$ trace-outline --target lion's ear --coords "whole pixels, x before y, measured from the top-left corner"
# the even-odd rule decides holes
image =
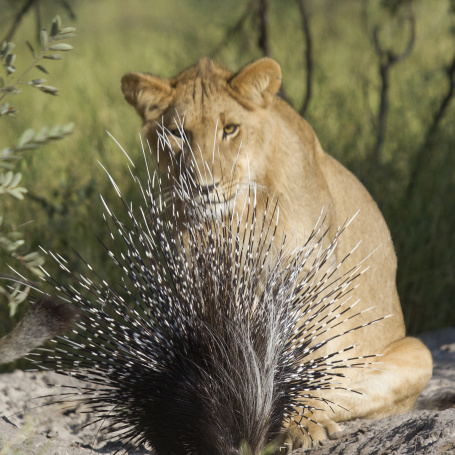
[[[248,102],[265,107],[270,103],[273,97],[278,91],[281,85],[282,77],[281,69],[278,63],[272,59],[268,58],[262,58],[243,67],[238,73],[234,75],[230,82],[230,86],[236,94]]]
[[[131,72],[124,75],[121,81],[121,86],[124,96],[128,103],[134,106],[139,114],[144,120],[148,118],[157,118],[168,106],[171,99],[171,88],[168,80],[164,79],[148,74]]]

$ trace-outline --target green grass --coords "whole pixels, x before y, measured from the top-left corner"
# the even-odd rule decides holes
[[[455,324],[455,261],[453,257],[455,216],[455,153],[455,107],[453,101],[430,147],[428,164],[421,170],[413,199],[406,201],[405,192],[410,170],[433,114],[449,85],[443,70],[455,52],[454,37],[451,33],[454,17],[447,14],[449,1],[415,2],[417,36],[412,54],[391,71],[390,106],[382,166],[373,167],[371,159],[376,129],[375,122],[380,86],[377,57],[362,18],[362,1],[313,0],[308,2],[314,45],[314,91],[307,117],[315,129],[324,148],[359,176],[376,199],[390,227],[399,258],[398,284],[408,328],[411,334]],[[72,248],[80,252],[94,267],[115,275],[116,271],[105,263],[103,249],[96,238],[107,236],[101,216],[100,192],[115,207],[119,203],[98,160],[103,163],[131,198],[125,158],[106,132],[111,132],[136,161],[141,159],[139,140],[140,121],[133,108],[124,101],[120,88],[120,79],[125,72],[134,70],[172,76],[201,57],[209,54],[223,38],[226,27],[235,23],[245,9],[245,1],[172,1],[162,2],[97,0],[74,3],[78,19],[73,23],[62,13],[46,5],[47,25],[55,13],[61,13],[64,24],[78,27],[78,36],[70,42],[76,47],[63,61],[46,62],[49,71],[48,82],[59,88],[59,97],[50,97],[30,88],[26,94],[7,100],[21,111],[15,118],[0,118],[0,146],[13,145],[24,129],[75,122],[75,133],[68,138],[28,153],[21,165],[25,184],[32,195],[47,200],[46,207],[32,199],[20,204],[13,200],[6,200],[7,223],[15,225],[34,220],[23,228],[29,249],[34,250],[39,245],[66,254],[75,270],[82,267]],[[271,1],[271,53],[282,64],[286,93],[293,104],[299,108],[304,95],[304,48],[298,11],[293,3]],[[231,40],[215,58],[233,69],[260,56],[254,37],[248,31]],[[400,22],[390,20],[377,9],[369,9],[370,28],[379,21],[384,26],[383,42],[397,51],[403,48],[406,35]],[[30,61],[25,39],[34,40],[34,18],[29,14],[14,37],[18,56],[16,62],[19,73]],[[0,310],[0,333],[4,333],[16,321],[8,320],[6,302]],[[49,260],[46,266],[58,278],[60,273]],[[9,12],[1,20],[4,25],[11,16]]]

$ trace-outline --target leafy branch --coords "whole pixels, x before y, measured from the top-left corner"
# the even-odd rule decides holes
[[[20,85],[28,85],[36,88],[47,94],[57,95],[58,89],[52,86],[44,85],[46,79],[33,79],[27,82],[23,81],[27,75],[34,67],[46,74],[49,74],[46,68],[39,63],[44,59],[59,60],[63,57],[55,52],[63,52],[73,50],[73,46],[69,44],[58,42],[75,36],[75,27],[70,27],[62,28],[60,16],[57,16],[53,19],[50,37],[44,28],[41,32],[41,50],[38,54],[34,49],[31,43],[27,40],[27,44],[33,56],[33,61],[19,77],[14,81],[9,82],[16,69],[13,65],[17,56],[12,52],[15,46],[13,42],[3,42],[0,51],[2,60],[6,73],[6,80],[0,76],[0,102],[8,95],[17,94],[21,93]],[[0,112],[12,113],[7,106],[2,105],[0,108]]]
[[[56,60],[63,59],[59,52],[71,51],[74,47],[62,41],[75,36],[75,28],[71,27],[62,28],[60,16],[53,18],[50,35],[43,29],[40,35],[41,49],[38,53],[27,40],[27,45],[33,56],[32,62],[19,76],[15,77],[16,73],[15,62],[16,56],[13,52],[15,45],[11,42],[5,42],[1,45],[0,53],[5,72],[5,77],[0,77],[0,117],[14,116],[18,111],[3,100],[8,96],[21,94],[21,86],[29,86],[47,94],[54,96],[58,94],[58,88],[46,84],[46,80],[42,78],[27,80],[29,72],[35,68],[44,73],[49,74],[47,70],[42,64],[43,59]],[[3,148],[0,153],[0,197],[10,196],[17,200],[23,200],[28,190],[21,185],[22,174],[15,170],[17,164],[21,159],[24,152],[35,149],[50,142],[61,139],[72,133],[74,125],[70,123],[64,126],[58,125],[50,128],[44,127],[36,132],[31,128],[23,132],[15,146]],[[44,262],[43,256],[38,252],[29,252],[21,231],[13,226],[8,229],[5,225],[3,215],[0,211],[0,249],[8,256],[20,264],[29,272],[38,276],[42,274],[40,267]],[[15,313],[17,307],[27,296],[30,288],[26,285],[17,281],[6,288],[0,285],[0,293],[8,298],[11,316]],[[7,274],[1,273],[0,277],[6,278]]]
[[[24,0],[22,6],[16,15],[14,19],[11,24],[11,26],[6,35],[2,41],[9,41],[11,40],[26,14],[33,8],[35,9],[36,25],[37,27],[38,39],[41,28],[41,4],[44,3],[40,0]],[[51,1],[53,2],[48,2],[49,6],[53,8],[57,6],[58,2],[61,5],[68,15],[70,19],[76,19],[76,15],[68,0],[63,0]],[[19,0],[15,0],[15,3],[19,3]]]

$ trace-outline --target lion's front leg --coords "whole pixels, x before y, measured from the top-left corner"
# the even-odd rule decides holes
[[[429,351],[419,339],[408,337],[392,343],[385,349],[383,355],[378,359],[380,363],[372,367],[348,372],[341,386],[360,393],[345,390],[328,390],[319,392],[319,396],[335,404],[330,405],[322,403],[318,400],[307,403],[323,410],[303,414],[311,420],[303,418],[300,422],[304,430],[298,428],[298,424],[293,422],[287,425],[287,437],[291,439],[293,449],[315,445],[340,429],[338,422],[347,421],[356,418],[367,418],[371,419],[380,418],[409,411],[432,375],[432,358]]]
[[[341,431],[341,427],[334,421],[327,417],[327,413],[324,411],[314,411],[311,416],[311,421],[304,418],[300,421],[300,426],[296,423],[300,420],[298,416],[295,421],[289,422],[283,435],[283,447],[286,448],[286,452],[289,453],[294,449],[303,448],[310,448],[318,445],[322,441],[326,439],[336,432]]]

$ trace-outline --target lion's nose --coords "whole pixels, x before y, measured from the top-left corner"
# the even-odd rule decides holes
[[[209,193],[213,191],[218,187],[219,183],[214,183],[212,184],[205,185],[201,184],[196,184],[196,188],[200,191],[204,193]]]

